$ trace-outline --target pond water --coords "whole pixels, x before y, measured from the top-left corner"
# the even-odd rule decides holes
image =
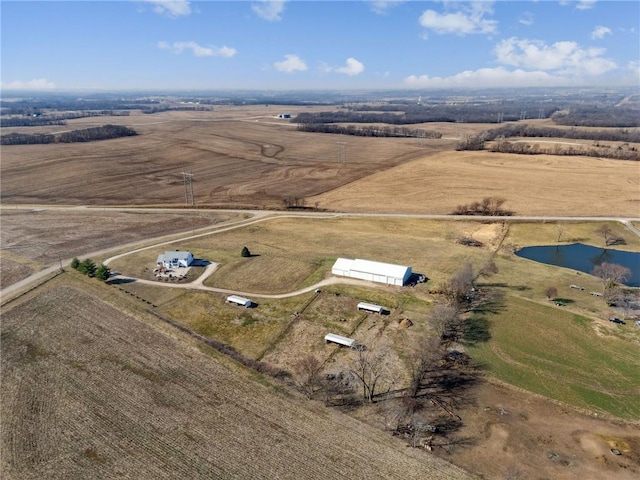
[[[636,287],[640,286],[640,253],[626,251],[605,249],[578,243],[569,245],[523,247],[515,254],[520,257],[546,264],[568,268],[591,274],[595,266],[604,263],[618,264],[630,269],[631,275],[624,283],[628,286]]]

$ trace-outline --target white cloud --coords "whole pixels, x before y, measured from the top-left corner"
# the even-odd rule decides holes
[[[292,73],[298,71],[306,71],[308,68],[305,62],[298,56],[294,54],[287,54],[284,61],[279,62],[275,62],[273,65],[276,70],[287,73]]]
[[[596,26],[592,33],[591,34],[591,38],[594,39],[600,39],[604,38],[604,36],[608,34],[611,35],[612,33],[611,29],[607,27],[603,26]]]
[[[493,9],[492,2],[474,2],[469,4],[461,2],[444,3],[455,10],[449,13],[439,13],[433,10],[425,10],[419,18],[420,25],[439,34],[454,34],[458,35],[477,34],[488,34],[497,32],[497,21],[485,18],[493,13]]]
[[[282,19],[282,15],[284,11],[284,7],[287,0],[262,0],[258,3],[253,3],[251,7],[254,12],[260,17],[266,20],[271,21],[279,21]]]
[[[618,67],[613,61],[602,57],[606,49],[598,48],[580,48],[576,42],[568,41],[557,42],[549,46],[542,41],[512,38],[501,41],[495,48],[495,52],[498,62],[504,65],[547,71],[553,71],[558,74],[576,74],[599,75]]]
[[[534,17],[532,13],[530,12],[523,12],[518,21],[519,23],[524,25],[529,26],[534,24]]]
[[[559,4],[562,6],[570,6],[574,5],[576,9],[581,10],[585,10],[593,8],[595,6],[596,0],[578,0],[577,2],[574,0],[560,0]]]
[[[596,0],[580,0],[577,4],[575,8],[579,10],[585,10],[593,8],[595,6]]]
[[[191,50],[196,57],[222,57],[229,58],[234,56],[237,52],[237,50],[233,48],[225,46],[221,47],[209,46],[202,46],[193,41],[181,42],[175,42],[172,44],[163,41],[159,41],[157,45],[159,49],[166,49],[171,51],[176,54],[179,54],[186,50]]]
[[[365,68],[363,64],[354,58],[351,57],[346,60],[345,66],[335,68],[334,71],[350,76],[354,76],[359,74],[363,72]]]
[[[142,0],[154,5],[154,11],[158,14],[174,18],[191,14],[190,0]]]
[[[39,79],[33,79],[29,81],[22,81],[18,80],[11,82],[4,82],[0,83],[0,88],[10,90],[8,89],[23,90],[49,90],[57,88],[55,84],[43,78]]]
[[[375,13],[381,15],[387,14],[389,10],[405,2],[405,0],[390,0],[386,1],[371,1],[369,2],[371,10]]]
[[[408,88],[480,88],[513,87],[556,86],[574,85],[575,80],[541,71],[508,70],[503,67],[495,68],[484,68],[473,71],[465,71],[449,77],[430,77],[426,75],[417,76],[413,75],[405,78],[404,83]]]

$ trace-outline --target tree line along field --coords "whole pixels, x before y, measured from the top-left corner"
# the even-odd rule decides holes
[[[133,112],[127,117],[86,118],[70,120],[67,125],[41,127],[44,134],[99,125],[113,120],[138,131],[138,136],[85,144],[58,145],[4,146],[1,169],[2,203],[49,203],[135,205],[180,205],[185,203],[183,172],[193,173],[195,205],[281,208],[294,200],[300,206],[353,211],[413,213],[450,213],[459,205],[499,194],[507,200],[509,208],[518,214],[633,215],[637,214],[637,169],[634,162],[548,155],[522,155],[491,152],[455,152],[455,146],[460,138],[494,128],[496,124],[419,124],[411,127],[442,131],[442,139],[368,138],[297,131],[295,124],[275,117],[283,107],[253,106],[244,107],[222,107],[206,112],[166,112],[150,115]],[[292,115],[304,111],[320,111],[322,107],[291,107]],[[32,131],[34,127],[10,127],[8,131]],[[549,120],[532,120],[532,125],[549,126]],[[556,140],[530,138],[527,142]]]
[[[129,301],[85,280],[64,274],[22,298],[3,306],[2,349],[3,392],[0,412],[2,423],[2,471],[6,478],[191,478],[336,478],[366,476],[378,478],[473,478],[463,471],[440,460],[406,448],[390,436],[338,412],[320,410],[315,405],[302,403],[295,394],[284,392],[268,380],[261,378],[176,332],[163,327]]]

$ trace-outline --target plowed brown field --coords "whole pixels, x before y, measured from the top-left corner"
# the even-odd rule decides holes
[[[406,448],[403,443],[378,430],[349,417],[282,392],[219,356],[210,357],[197,348],[191,339],[141,316],[136,318],[102,300],[97,289],[59,276],[57,281],[41,287],[30,296],[3,308],[1,361],[3,381],[0,411],[3,478],[20,479],[61,478],[69,479],[118,478],[143,479],[173,478],[302,479],[382,478],[395,479],[460,479],[472,477],[463,471],[423,452]]]
[[[637,163],[586,157],[499,154],[488,152],[455,152],[457,137],[490,129],[496,125],[464,124],[422,124],[411,127],[443,132],[443,139],[419,141],[399,138],[372,138],[301,132],[289,121],[275,118],[284,108],[271,106],[220,107],[208,112],[167,112],[150,115],[135,113],[126,117],[94,117],[69,121],[68,125],[37,128],[43,133],[64,131],[109,123],[131,126],[139,132],[138,136],[90,143],[20,146],[3,146],[0,170],[2,203],[32,203],[134,205],[181,205],[185,203],[183,172],[192,172],[195,203],[204,206],[281,208],[285,199],[305,199],[307,206],[347,211],[447,214],[460,205],[480,200],[487,196],[500,196],[507,200],[505,207],[520,215],[637,216],[640,209],[640,169]],[[290,112],[330,110],[330,107],[286,107]],[[21,127],[4,129],[3,133],[37,131]],[[548,125],[548,121],[534,121],[530,123]],[[558,139],[563,143],[572,139]]]
[[[207,112],[181,112],[145,116],[117,117],[102,119],[102,123],[117,123],[132,126],[139,132],[139,136],[82,144],[26,145],[3,147],[2,175],[2,203],[133,204],[185,204],[185,191],[182,172],[192,172],[195,201],[198,205],[237,205],[281,207],[285,198],[304,198],[333,188],[420,156],[430,149],[440,149],[439,144],[420,148],[412,139],[371,139],[299,132],[292,123],[263,116],[255,120],[247,119],[242,112],[230,120],[227,113]],[[54,130],[81,128],[97,123],[95,119],[75,121]],[[346,162],[339,162],[337,141],[348,141]]]

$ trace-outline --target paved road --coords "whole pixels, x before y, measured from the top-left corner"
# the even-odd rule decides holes
[[[640,231],[631,222],[640,222],[640,218],[614,217],[542,216],[477,216],[421,214],[393,214],[334,212],[290,212],[259,210],[241,210],[230,209],[218,211],[245,214],[250,214],[251,218],[196,230],[190,230],[183,235],[173,234],[142,241],[138,241],[80,255],[77,257],[90,258],[102,256],[114,251],[121,251],[124,247],[133,249],[125,253],[112,256],[103,262],[107,265],[113,261],[124,256],[160,246],[174,243],[178,240],[188,240],[244,227],[248,225],[277,218],[326,218],[349,217],[377,217],[437,219],[448,220],[503,221],[515,222],[519,221],[536,222],[612,221],[619,222],[640,238]],[[308,292],[331,283],[354,283],[347,279],[339,279],[331,278],[310,287],[285,294],[271,295],[249,292],[242,292],[206,287],[202,283],[206,277],[202,276],[194,282],[187,284],[163,283],[138,279],[129,279],[144,283],[148,282],[157,286],[180,288],[191,288],[229,294],[235,294],[266,298],[282,298]],[[101,211],[139,212],[176,212],[203,211],[201,209],[150,208],[66,206],[19,205],[21,206],[2,206],[3,210],[29,209],[40,210],[74,210],[83,209]],[[28,277],[0,291],[0,301],[7,296],[27,288],[32,284],[50,276],[61,268],[69,265],[72,259],[66,259],[35,273]],[[205,271],[206,276],[210,275],[214,271]],[[353,280],[356,284],[363,285],[359,281]],[[144,247],[138,246],[145,243]]]

